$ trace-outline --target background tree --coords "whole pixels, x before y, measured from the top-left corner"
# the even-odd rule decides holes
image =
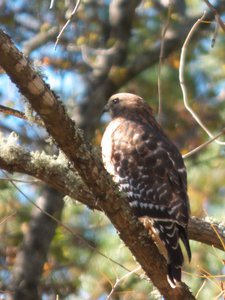
[[[191,105],[212,132],[219,133],[224,127],[224,29],[204,1],[127,1],[123,0],[101,1],[78,1],[79,7],[71,18],[76,3],[72,1],[21,1],[1,1],[0,26],[6,30],[21,51],[34,62],[30,70],[25,64],[23,69],[16,68],[18,59],[15,52],[8,54],[13,55],[8,61],[4,46],[7,39],[1,34],[1,54],[0,63],[19,88],[20,94],[2,69],[0,85],[2,118],[0,124],[2,134],[1,143],[0,165],[2,169],[1,192],[1,273],[1,295],[17,299],[55,299],[58,294],[59,299],[107,299],[154,299],[158,294],[145,278],[129,251],[120,240],[111,224],[110,219],[119,231],[129,216],[120,215],[117,220],[113,214],[118,208],[112,207],[113,199],[121,200],[113,190],[111,180],[105,179],[97,154],[98,150],[93,151],[84,141],[88,140],[98,147],[106,119],[101,118],[101,110],[110,95],[120,90],[133,92],[147,99],[157,112],[160,103],[160,122],[170,136],[178,145],[182,153],[186,153],[207,140],[207,136],[184,107],[178,76],[181,47],[192,26],[202,14],[204,9],[209,9],[204,20],[189,44],[185,74],[186,85]],[[192,242],[193,259],[191,265],[186,265],[183,279],[199,299],[224,296],[223,275],[223,253],[204,244],[212,244],[223,250],[223,210],[225,165],[224,160],[224,146],[214,143],[186,159],[189,181],[189,190],[192,214],[198,217],[207,218],[208,223],[194,219],[191,224],[190,237],[203,243]],[[143,257],[149,250],[146,236],[140,236],[141,227],[135,223],[128,226],[128,231],[120,232],[121,237],[133,252],[139,262],[163,295],[169,299],[193,299],[184,286],[177,293],[169,289],[163,276],[164,266],[159,254],[155,259],[155,266],[148,266]],[[40,74],[60,98],[69,115],[84,132],[84,138],[65,115],[54,94],[38,80]],[[93,208],[104,211],[108,217],[66,197],[65,205],[62,199],[65,194]],[[225,10],[225,2],[215,3],[216,11],[222,20]],[[141,239],[147,244],[142,250],[140,244],[132,248],[132,243]],[[70,23],[57,39],[58,35],[69,17]],[[208,225],[214,221],[214,216],[220,224],[215,227]],[[36,85],[38,98],[30,93]],[[21,172],[12,176],[3,170]],[[137,229],[130,241],[126,236]],[[158,264],[163,267],[157,272],[153,270]],[[215,45],[211,48],[212,37],[216,38]],[[51,104],[51,110],[46,106],[48,98]],[[31,175],[43,181],[38,181],[26,175]]]

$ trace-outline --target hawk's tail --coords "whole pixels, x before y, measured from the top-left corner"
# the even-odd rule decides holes
[[[160,238],[163,242],[167,251],[168,257],[168,272],[167,277],[169,284],[170,282],[171,287],[175,288],[178,282],[181,282],[181,269],[184,260],[180,245],[179,244],[179,238],[181,238],[184,244],[188,254],[189,260],[191,259],[191,253],[189,244],[187,234],[185,229],[174,222],[166,221],[154,221],[154,226],[158,232]]]

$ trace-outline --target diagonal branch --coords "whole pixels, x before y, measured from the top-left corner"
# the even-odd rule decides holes
[[[161,44],[157,41],[154,45],[137,56],[135,56],[133,60],[131,60],[130,64],[127,68],[125,75],[119,82],[115,87],[117,89],[121,88],[125,84],[126,84],[142,72],[156,64],[159,60]],[[182,19],[178,32],[174,32],[172,36],[166,37],[163,41],[163,59],[168,57],[178,49],[181,47],[187,35],[190,31],[192,27],[201,16],[195,16],[197,17],[186,18]],[[218,14],[219,12],[223,13],[225,9],[225,2],[218,2],[218,4],[215,8]],[[214,14],[208,11],[205,16],[205,21],[210,21],[214,19]],[[205,27],[201,27],[198,31],[193,38],[195,42],[199,40],[199,35],[202,31],[207,29]]]
[[[66,23],[65,23],[63,27],[59,33],[56,40],[55,45],[55,50],[59,42],[59,40],[66,28],[70,23],[74,17],[79,7],[81,0],[77,0],[76,4],[69,18]],[[51,9],[51,6],[50,7]]]
[[[34,50],[44,45],[49,41],[54,39],[57,35],[58,30],[58,26],[53,26],[55,27],[52,27],[46,31],[42,32],[42,31],[37,34],[33,37],[24,43],[23,48],[23,53],[28,56]]]
[[[10,284],[10,289],[12,292],[7,295],[7,300],[16,300],[39,299],[39,292],[38,286],[43,267],[46,260],[48,250],[58,224],[35,207],[34,206],[32,213],[32,217],[28,229],[24,235],[22,246],[17,254],[15,264],[12,272],[12,276]],[[64,204],[61,193],[57,193],[53,188],[45,187],[42,192],[42,196],[37,199],[38,205],[45,211],[60,218]]]
[[[64,108],[55,95],[45,83],[41,77],[28,62],[20,51],[19,52],[8,36],[4,32],[0,30],[0,64],[9,76],[12,81],[16,84],[20,91],[28,100],[35,111],[39,114],[43,121],[49,134],[53,137],[59,147],[66,155],[70,162],[75,168],[84,183],[96,197],[99,206],[109,218],[118,231],[120,236],[142,267],[146,274],[152,281],[154,285],[158,288],[165,299],[195,299],[190,292],[187,286],[183,284],[174,289],[170,287],[166,279],[167,268],[165,260],[158,250],[152,239],[148,235],[142,224],[138,222],[127,202],[123,196],[119,197],[114,184],[106,172],[99,157],[89,144],[85,141],[81,131],[76,126],[66,113]]]
[[[83,183],[77,174],[74,173],[68,165],[68,161],[64,160],[61,154],[56,160],[50,156],[36,152],[32,153],[26,151],[19,146],[11,145],[7,145],[5,141],[0,141],[0,167],[11,172],[18,172],[31,175],[49,184],[63,194],[67,194],[72,197],[93,209],[102,210],[94,196]],[[204,243],[210,246],[212,245],[220,250],[224,250],[223,245],[225,242],[225,226],[221,224],[204,220],[198,218],[192,217],[189,224],[189,235],[191,239]],[[220,235],[221,241],[216,233],[216,231]]]
[[[31,152],[24,149],[20,146],[12,143],[9,137],[8,142],[1,137],[0,146],[0,168],[5,170],[9,172],[17,172],[26,174],[34,177],[41,180],[65,195],[69,195],[70,197],[80,201],[86,205],[91,208],[100,209],[96,204],[97,200],[87,187],[82,181],[77,172],[76,172],[69,167],[69,163],[65,156],[61,154],[56,158],[53,158],[49,155],[45,154],[42,152]]]
[[[212,133],[209,130],[203,123],[198,116],[189,105],[188,96],[187,90],[184,77],[184,70],[187,47],[187,46],[192,36],[197,28],[200,24],[205,18],[206,13],[205,11],[201,18],[198,19],[193,26],[188,34],[186,39],[182,48],[180,59],[179,75],[179,79],[182,92],[183,96],[183,101],[184,105],[187,110],[198,124],[208,135],[212,140],[214,137]],[[216,142],[221,145],[225,145],[225,142],[215,139],[215,143]]]
[[[3,105],[0,105],[0,112],[5,114],[8,115],[14,116],[21,119],[28,121],[29,121],[25,113],[22,112],[18,110],[10,108],[11,107],[7,107]],[[42,126],[41,120],[39,118],[35,117],[33,119],[34,123],[39,124],[37,125]]]
[[[1,139],[0,144],[0,168],[1,168],[9,172],[15,172],[27,174],[37,178],[41,180],[54,188],[64,195],[67,195],[88,206],[89,208],[102,211],[101,207],[95,197],[77,174],[70,168],[67,160],[60,154],[56,159],[46,154],[37,152],[28,152],[18,145],[7,144],[5,140]],[[212,245],[220,250],[224,250],[221,242],[212,226],[212,223],[223,243],[225,244],[225,225],[214,222],[211,222],[194,217],[192,217],[189,224],[189,236],[191,239],[211,246]]]
[[[217,10],[208,0],[204,0],[207,5],[213,13],[215,15],[215,19],[218,24],[225,33],[225,25],[220,16]]]

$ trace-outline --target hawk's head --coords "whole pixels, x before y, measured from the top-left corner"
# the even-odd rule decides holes
[[[111,96],[104,108],[103,112],[109,112],[112,118],[118,117],[120,116],[124,116],[132,112],[134,112],[142,108],[143,109],[149,109],[149,107],[144,101],[142,98],[134,94],[128,93],[118,93],[112,96]]]

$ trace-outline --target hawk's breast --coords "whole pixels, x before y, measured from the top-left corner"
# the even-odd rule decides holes
[[[102,152],[102,156],[103,162],[107,171],[112,175],[116,175],[115,172],[114,166],[112,162],[112,158],[114,146],[113,134],[121,124],[122,120],[118,118],[119,119],[112,120],[107,127],[103,135],[101,143]]]

